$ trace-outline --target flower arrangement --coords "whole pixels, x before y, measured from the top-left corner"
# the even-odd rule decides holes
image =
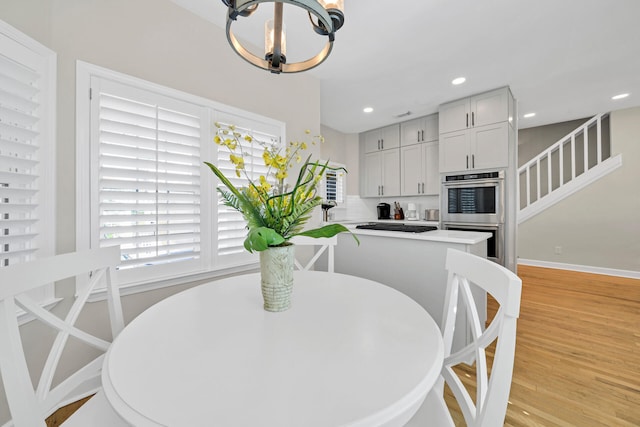
[[[267,248],[288,245],[291,238],[297,235],[313,237],[330,237],[349,230],[341,224],[331,224],[311,230],[302,229],[311,216],[312,210],[322,203],[322,198],[317,193],[317,188],[326,170],[342,170],[346,172],[345,168],[332,168],[326,163],[311,160],[309,155],[303,163],[302,153],[309,147],[306,142],[289,142],[286,147],[277,147],[238,132],[234,125],[223,125],[215,123],[216,128],[215,143],[228,149],[230,160],[235,167],[237,177],[246,177],[249,185],[236,188],[215,165],[205,162],[226,188],[217,187],[226,205],[233,208],[241,213],[247,222],[248,234],[243,245],[249,252],[266,250]],[[257,179],[250,177],[245,168],[245,153],[241,139],[251,144],[258,144],[263,150],[263,160],[268,172]],[[285,181],[294,162],[302,165],[292,189]],[[315,136],[311,143],[324,142],[323,136]]]

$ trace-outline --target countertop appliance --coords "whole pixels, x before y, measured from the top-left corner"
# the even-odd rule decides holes
[[[390,219],[390,205],[387,203],[379,203],[377,206],[377,211],[378,219]]]
[[[416,205],[413,203],[408,203],[408,205],[406,217],[407,220],[411,220],[416,221],[414,220],[419,220],[417,209]]]
[[[425,219],[428,221],[439,221],[439,209],[426,209],[425,212]]]

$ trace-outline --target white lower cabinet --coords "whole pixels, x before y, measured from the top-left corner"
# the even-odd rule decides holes
[[[396,196],[400,195],[400,149],[392,149],[365,154],[365,188],[364,197],[389,196]]]
[[[405,146],[401,148],[401,163],[400,167],[401,175],[401,195],[405,196],[424,195],[435,195],[439,194],[439,164],[438,141],[432,142]]]
[[[508,122],[494,124],[440,135],[439,162],[440,173],[508,167],[509,159],[509,135]]]

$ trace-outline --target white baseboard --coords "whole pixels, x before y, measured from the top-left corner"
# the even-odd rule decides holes
[[[636,279],[640,279],[640,271],[623,270],[600,267],[579,265],[570,264],[536,260],[524,259],[518,258],[518,264],[540,267],[566,270],[589,273],[630,278]]]

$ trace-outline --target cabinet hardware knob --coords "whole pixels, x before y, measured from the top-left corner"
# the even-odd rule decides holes
[[[425,187],[424,181],[422,184],[422,191],[423,195],[425,192],[424,185]]]
[[[474,170],[475,166],[475,156],[476,155],[472,154],[472,167]]]
[[[475,126],[475,121],[474,116],[475,118],[475,114],[473,111],[472,113],[472,126]]]
[[[421,130],[422,142],[424,142],[424,130]]]
[[[466,155],[466,169],[469,169],[469,157],[470,156]]]
[[[417,192],[420,193],[420,183],[418,183],[418,188]]]
[[[466,127],[469,127],[469,115],[470,114],[466,113]]]
[[[420,132],[418,129],[417,134],[417,142],[420,142]]]

